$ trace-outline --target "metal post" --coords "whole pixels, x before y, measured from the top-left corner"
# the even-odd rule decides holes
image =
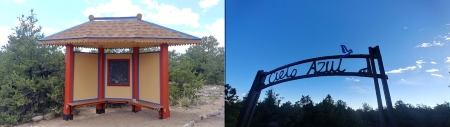
[[[380,119],[380,123],[382,127],[386,126],[385,119],[383,111],[383,107],[381,98],[379,84],[378,80],[377,73],[374,60],[374,55],[375,55],[372,47],[369,47],[370,63],[368,58],[367,60],[366,58],[367,65],[371,67],[367,69],[369,70],[370,69],[369,73],[371,71],[373,75],[374,83],[376,94],[378,106],[378,110]]]
[[[382,61],[382,57],[380,51],[379,46],[376,46],[374,49],[377,58],[378,64],[378,66],[380,70],[381,77],[383,88],[385,99],[387,106],[388,116],[392,127],[396,127],[397,125],[394,116],[393,110],[392,103],[388,86],[387,81],[387,77],[385,73],[384,66]]]
[[[261,91],[260,87],[262,82],[263,84],[265,79],[264,71],[261,70],[257,72],[257,73],[254,81],[248,95],[240,112],[238,121],[237,126],[240,127],[248,127],[250,123],[253,113],[256,107],[256,104],[259,98]]]

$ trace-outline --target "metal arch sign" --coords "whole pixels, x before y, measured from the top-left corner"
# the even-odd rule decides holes
[[[369,64],[365,67],[361,69],[357,72],[346,72],[346,69],[341,69],[341,65],[343,60],[339,54],[334,56],[327,56],[308,59],[300,61],[283,66],[268,72],[265,72],[264,75],[266,75],[268,79],[268,82],[262,89],[281,83],[289,81],[301,79],[306,78],[318,77],[323,76],[352,76],[369,77],[373,77],[371,69]],[[297,68],[291,68],[294,66],[306,63],[311,63],[310,67],[306,73],[299,75]],[[370,55],[359,54],[354,55],[350,55],[344,58],[365,58],[368,62],[370,58]],[[334,61],[318,62],[324,60],[328,60],[330,59],[339,59],[338,63]],[[379,79],[381,76],[380,74],[375,74]]]
[[[351,76],[368,77],[374,79],[375,89],[377,97],[378,108],[383,110],[378,81],[379,77],[382,81],[383,89],[385,97],[391,126],[397,126],[393,114],[393,110],[389,90],[387,84],[387,76],[385,73],[379,48],[377,45],[375,48],[369,47],[369,54],[350,54],[354,52],[351,49],[347,49],[345,45],[341,45],[342,51],[344,55],[325,56],[303,60],[288,64],[267,72],[262,70],[258,71],[253,84],[245,101],[240,113],[237,125],[241,127],[248,127],[261,92],[265,88],[289,81],[315,77],[328,76]],[[357,72],[345,72],[348,70],[340,68],[343,60],[352,58],[361,58],[366,60],[366,65]],[[292,67],[300,64],[312,63],[306,73],[301,74],[296,68]],[[384,126],[385,124],[384,116],[382,110],[379,111],[381,125]],[[380,74],[376,73],[375,59],[377,59]],[[339,61],[330,61],[330,59],[339,59]],[[323,60],[329,60],[324,63]]]

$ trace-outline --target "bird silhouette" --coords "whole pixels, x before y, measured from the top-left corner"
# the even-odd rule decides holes
[[[342,51],[345,55],[342,55],[340,58],[346,57],[347,56],[351,54],[352,53],[353,53],[352,49],[347,49],[345,45],[341,45]],[[347,54],[345,54],[345,53],[346,53]]]

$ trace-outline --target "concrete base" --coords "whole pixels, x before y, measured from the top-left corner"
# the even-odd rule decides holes
[[[73,120],[73,114],[68,115],[64,114],[63,115],[63,120],[69,121],[67,120]]]
[[[100,114],[105,113],[105,109],[96,109],[96,114]]]

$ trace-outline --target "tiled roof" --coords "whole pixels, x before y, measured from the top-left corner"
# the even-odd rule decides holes
[[[38,41],[39,44],[44,45],[61,45],[72,44],[77,47],[89,47],[94,48],[98,47],[111,48],[126,48],[138,46],[141,47],[149,47],[158,46],[163,43],[166,43],[170,45],[182,45],[197,44],[201,43],[201,38],[200,38],[187,34],[168,28],[149,22],[141,20],[142,15],[139,14],[135,17],[108,17],[94,18],[92,15],[89,17],[90,21],[68,29],[46,37]]]

